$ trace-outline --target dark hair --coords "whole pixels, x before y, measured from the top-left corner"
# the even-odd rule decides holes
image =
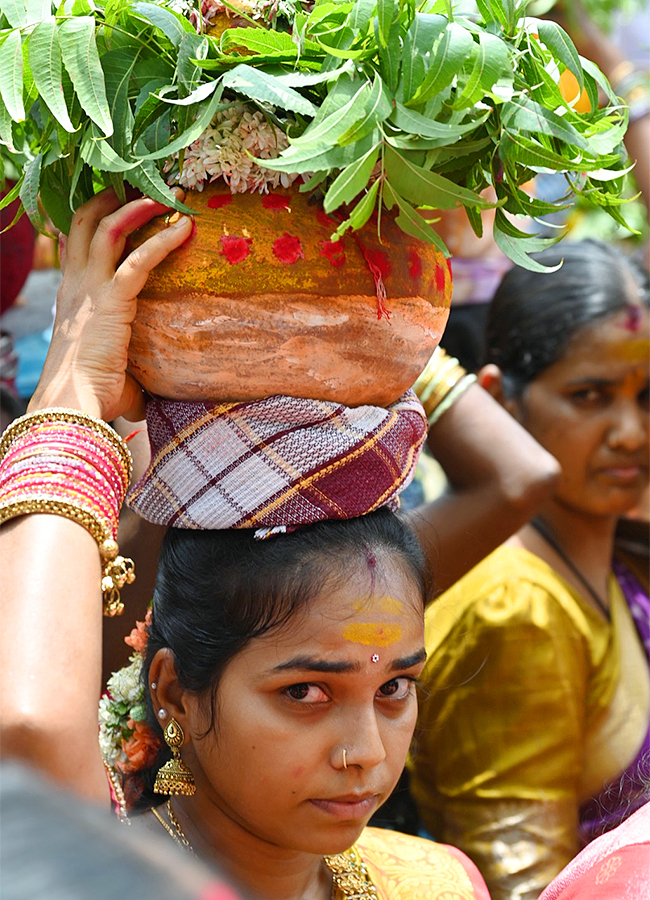
[[[551,248],[533,256],[547,267],[565,261],[559,270],[547,273],[532,272],[515,265],[503,278],[491,303],[487,322],[485,362],[497,364],[502,371],[506,398],[520,396],[528,384],[564,355],[569,343],[577,331],[621,310],[649,304],[649,274],[633,259],[625,256],[620,250],[595,240],[588,239]]]
[[[381,578],[381,554],[391,554],[390,566],[400,566],[417,587],[423,602],[430,592],[430,575],[420,546],[412,530],[388,509],[383,508],[365,516],[344,521],[326,521],[262,541],[255,540],[251,530],[193,531],[169,528],[162,546],[143,675],[146,680],[154,654],[165,647],[172,650],[177,674],[181,687],[210,698],[212,728],[215,721],[215,693],[226,666],[250,641],[284,625],[315,598],[325,584],[342,584],[349,578],[353,564],[367,564],[378,558],[378,574]],[[149,691],[145,690],[148,723],[160,733],[160,726],[151,707]],[[157,769],[170,753],[164,748],[153,768]],[[144,799],[149,802],[159,802],[146,789]],[[145,776],[146,786],[153,780]]]

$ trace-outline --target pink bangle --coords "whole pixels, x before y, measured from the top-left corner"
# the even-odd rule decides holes
[[[79,411],[56,408],[26,415],[14,421],[7,429],[0,440],[0,524],[14,517],[32,513],[49,513],[64,516],[83,526],[97,540],[103,565],[102,582],[105,615],[120,614],[123,610],[120,591],[124,584],[133,582],[135,576],[133,562],[120,556],[116,538],[120,512],[131,474],[132,464],[129,451],[124,441],[104,422]]]

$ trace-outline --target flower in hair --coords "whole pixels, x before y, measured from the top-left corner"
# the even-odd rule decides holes
[[[134,651],[128,665],[114,673],[108,680],[106,693],[101,697],[99,705],[99,743],[104,761],[112,769],[124,775],[130,775],[144,769],[153,762],[162,743],[161,739],[146,722],[145,688],[142,678],[142,668],[148,637],[147,628],[151,622],[151,612],[149,609],[143,622],[136,622],[136,626],[124,640]]]

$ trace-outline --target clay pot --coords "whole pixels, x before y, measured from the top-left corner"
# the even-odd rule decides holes
[[[148,392],[175,400],[257,399],[277,393],[335,401],[350,405],[390,405],[413,383],[437,345],[447,320],[451,293],[450,269],[443,255],[429,245],[406,236],[384,212],[381,222],[382,242],[378,240],[376,221],[334,243],[330,239],[338,223],[305,195],[292,190],[268,194],[233,194],[222,184],[189,194],[185,202],[198,212],[195,231],[188,241],[152,272],[139,298],[129,353],[130,370]],[[165,225],[161,217],[133,236],[135,245]]]

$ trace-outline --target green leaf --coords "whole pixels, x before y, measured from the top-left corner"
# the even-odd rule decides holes
[[[16,153],[18,152],[15,146],[13,131],[14,123],[3,101],[0,104],[0,143],[7,147],[9,153]]]
[[[384,184],[384,189],[391,201],[390,205],[396,204],[400,212],[396,218],[396,224],[407,234],[426,243],[432,244],[449,258],[450,253],[443,241],[432,226],[396,191],[389,181]]]
[[[267,102],[284,109],[310,116],[315,116],[317,109],[311,102],[296,91],[284,85],[276,79],[248,65],[241,64],[223,75],[223,86],[228,87],[252,99],[262,103]]]
[[[348,21],[351,27],[363,34],[367,31],[369,25],[376,6],[376,0],[356,0],[349,15]]]
[[[488,33],[479,33],[479,43],[474,45],[473,54],[474,60],[471,72],[464,86],[452,105],[453,109],[460,109],[472,106],[489,93],[497,81],[501,80],[506,73],[512,80],[513,74],[513,66],[507,46],[502,40]]]
[[[20,28],[30,23],[30,21],[25,3],[20,0],[0,0],[0,10],[6,17],[10,25],[14,28]]]
[[[134,118],[129,99],[129,93],[132,74],[141,52],[140,47],[135,52],[128,48],[122,47],[108,52],[103,57],[103,62],[107,100],[114,129],[111,141],[113,148],[120,157],[128,159],[131,155],[131,148]]]
[[[29,37],[29,60],[36,88],[54,117],[64,129],[71,133],[76,130],[70,118],[64,97],[62,81],[62,59],[57,32],[56,22],[52,19],[46,19],[39,24]]]
[[[20,198],[28,216],[33,225],[39,230],[42,226],[42,217],[39,209],[38,200],[40,177],[43,158],[43,154],[39,153],[36,157],[27,164],[24,171],[24,178],[20,190]]]
[[[27,15],[27,21],[30,23],[39,23],[49,18],[53,18],[52,8],[52,4],[51,0],[25,0],[25,4]]]
[[[108,107],[103,71],[100,64],[95,35],[95,20],[90,17],[81,17],[76,19],[68,19],[62,22],[58,30],[60,46],[64,65],[71,78],[76,94],[83,109],[87,114],[100,128],[107,137],[113,133],[113,125]]]
[[[191,215],[194,211],[179,201],[160,175],[155,164],[149,160],[145,160],[136,167],[128,170],[124,175],[125,179],[133,186],[141,190],[144,195],[185,213]]]
[[[364,117],[366,103],[371,87],[366,83],[361,86],[354,95],[346,103],[319,122],[314,121],[300,137],[291,140],[291,146],[284,152],[283,156],[288,159],[298,151],[302,151],[308,147],[315,152],[322,151],[332,146],[338,142],[340,137],[346,133]]]
[[[125,160],[121,157],[117,153],[96,129],[94,125],[86,134],[80,148],[80,158],[90,166],[106,172],[122,173],[138,165],[132,160]]]
[[[196,140],[207,127],[218,108],[224,86],[219,85],[215,91],[209,104],[205,106],[201,114],[192,125],[186,131],[179,135],[175,139],[159,149],[141,155],[141,160],[154,160],[168,157],[179,151],[183,150]]]
[[[264,55],[273,55],[280,52],[296,57],[298,49],[289,33],[281,31],[268,31],[264,29],[242,28],[227,28],[221,38],[221,50],[226,51],[244,46],[249,51]]]
[[[213,93],[219,84],[219,80],[215,80],[210,82],[200,84],[192,93],[185,97],[179,99],[165,96],[161,93],[156,95],[159,100],[163,103],[181,107],[188,107],[199,104]]]
[[[530,237],[516,237],[511,234],[510,222],[506,227],[504,223],[508,221],[504,218],[495,218],[493,233],[495,242],[501,251],[516,264],[523,268],[536,272],[545,273],[556,271],[561,267],[562,262],[555,266],[545,266],[532,258],[529,254],[540,251],[540,241],[544,240],[548,241],[543,246],[550,246],[557,242],[558,238],[543,239]]]
[[[367,184],[378,157],[380,147],[376,146],[358,160],[345,168],[337,177],[328,189],[323,202],[324,211],[328,214],[343,204],[351,203]]]
[[[391,26],[396,14],[397,8],[396,0],[377,0],[377,13],[379,41],[381,47],[387,47],[387,39]]]
[[[124,179],[120,173],[107,173],[106,179],[107,185],[113,187],[120,203],[126,203],[126,195]]]
[[[133,127],[133,141],[137,140],[149,126],[159,118],[169,107],[156,95],[156,91],[160,89],[169,82],[165,78],[159,78],[148,82],[141,91],[136,103],[136,110],[135,119]]]
[[[551,52],[556,59],[561,61],[573,74],[577,79],[580,90],[584,88],[583,72],[578,53],[571,39],[565,30],[558,24],[551,20],[539,20],[537,27],[540,39]]]
[[[256,160],[258,164],[275,171],[281,171],[300,174],[305,172],[322,171],[328,171],[332,169],[342,169],[353,162],[370,149],[379,141],[380,137],[377,131],[366,136],[356,143],[343,146],[336,146],[316,153],[312,147],[308,146],[299,152],[292,147],[282,152],[276,159],[266,160]],[[293,150],[291,156],[286,155]]]
[[[410,109],[397,101],[390,120],[398,129],[406,133],[434,139],[435,143],[429,146],[446,146],[454,142],[463,135],[480,127],[490,115],[491,110],[486,111],[478,117],[462,124],[453,124],[449,122],[438,122]]]
[[[40,197],[44,210],[55,226],[65,234],[69,233],[72,217],[72,213],[62,164],[59,160],[57,164],[44,167],[41,174]]]
[[[394,148],[387,145],[385,159],[386,174],[396,192],[418,207],[423,206],[439,209],[451,209],[461,204],[475,206],[479,208],[489,208],[494,205],[474,192],[455,184],[445,177],[424,169],[414,163],[403,154],[397,152]]]
[[[432,49],[443,33],[447,25],[447,19],[443,16],[417,13],[404,38],[403,49],[400,54],[402,65],[402,92],[405,99],[412,97],[423,81]]]
[[[23,103],[23,62],[21,32],[17,30],[9,33],[0,46],[0,96],[4,102],[11,118],[15,121],[20,122],[25,120],[25,111]]]
[[[387,38],[386,48],[379,48],[379,71],[390,92],[394,95],[398,86],[401,68],[402,52],[401,26],[399,20],[393,23]]]
[[[340,224],[335,233],[340,237],[349,229],[355,230],[359,230],[367,223],[375,208],[380,181],[378,180],[372,184],[370,188],[352,210],[346,220]]]
[[[536,134],[545,134],[585,151],[590,152],[589,142],[575,129],[567,119],[545,108],[524,94],[521,94],[503,105],[501,112],[501,122],[503,127],[512,132],[524,131]]]
[[[415,106],[425,102],[440,93],[442,89],[449,85],[457,74],[461,71],[463,64],[472,51],[474,44],[471,34],[456,22],[450,22],[436,45],[425,77],[421,84],[411,98],[404,96],[404,102],[409,106]]]
[[[341,145],[349,144],[360,139],[373,130],[391,114],[393,99],[377,73],[366,104],[366,111],[365,116],[361,118],[339,137],[337,142]]]
[[[20,195],[21,186],[25,175],[21,174],[20,178],[8,192],[2,197],[0,197],[0,211],[16,200]]]
[[[152,3],[142,2],[135,2],[132,8],[137,14],[163,32],[175,47],[179,47],[184,33],[195,33],[194,29],[188,20],[169,9]]]
[[[277,81],[285,86],[292,87],[307,87],[329,81],[334,81],[345,73],[352,73],[354,70],[354,63],[350,60],[346,60],[344,64],[337,69],[312,73],[299,71],[293,72],[285,72],[281,70],[276,73],[266,70],[268,75],[272,75]]]

